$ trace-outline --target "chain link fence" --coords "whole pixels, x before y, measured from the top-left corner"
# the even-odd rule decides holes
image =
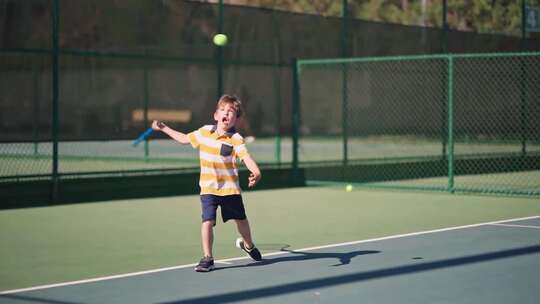
[[[516,53],[512,54],[478,54],[388,57],[324,60],[306,60],[297,62],[300,112],[298,160],[300,167],[304,168],[307,179],[316,182],[349,182],[374,187],[402,188],[540,195],[540,109],[538,103],[540,91],[540,53]]]
[[[333,3],[331,15],[307,3],[294,12],[284,10],[278,1],[263,8],[196,1],[140,1],[127,6],[119,1],[45,0],[0,0],[0,183],[12,184],[22,180],[46,180],[71,179],[88,176],[115,176],[197,170],[197,154],[190,147],[180,146],[158,133],[134,149],[130,143],[156,119],[164,120],[174,128],[187,132],[213,122],[212,116],[217,98],[222,93],[235,93],[243,101],[247,115],[239,127],[241,134],[255,138],[248,149],[261,165],[288,168],[295,160],[292,94],[292,59],[403,55],[449,52],[487,52],[538,49],[538,40],[528,37],[501,35],[499,31],[465,32],[453,26],[445,27],[442,4],[431,3],[430,23],[404,22],[392,23],[358,18],[363,7],[351,1]],[[417,168],[418,160],[432,159],[433,167],[417,171],[426,176],[436,176],[447,167],[447,72],[446,57],[421,58],[426,64],[420,67],[417,60],[389,61],[369,59],[361,64],[331,64],[318,73],[313,67],[314,75],[301,74],[321,86],[312,85],[313,104],[302,104],[302,110],[312,109],[314,114],[303,114],[301,151],[303,163],[335,165],[342,179],[369,171],[344,169],[350,164],[375,160],[391,164],[370,173],[388,177],[395,173],[394,161],[399,158],[404,178]],[[523,131],[527,157],[531,152],[534,134],[525,133],[537,126],[524,116],[527,121]],[[212,44],[212,36],[219,32],[227,33],[230,42],[221,49]],[[533,113],[533,83],[523,84],[528,112]],[[533,79],[534,73],[524,61],[525,79]],[[447,181],[430,181],[428,187],[447,187]],[[460,11],[450,5],[448,14]]]

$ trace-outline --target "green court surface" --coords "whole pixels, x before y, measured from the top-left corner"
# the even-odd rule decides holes
[[[148,150],[143,143],[136,147],[132,147],[132,141],[123,140],[66,142],[59,142],[59,173],[74,173],[170,169],[198,167],[198,153],[188,145],[180,145],[172,140],[157,139],[148,142]],[[402,158],[427,158],[441,156],[442,147],[440,139],[428,139],[411,136],[391,136],[355,137],[350,136],[348,144],[348,156],[350,160],[374,160]],[[0,177],[6,177],[22,175],[51,174],[52,162],[52,143],[36,143],[0,143]],[[299,144],[299,162],[326,161],[337,161],[341,159],[344,140],[338,136],[333,137],[301,137]],[[292,139],[288,137],[269,138],[258,138],[247,146],[251,155],[260,163],[272,164],[292,162]],[[455,144],[455,155],[487,155],[495,153],[508,154],[521,152],[520,142],[472,142],[459,142]],[[539,153],[540,143],[532,143],[527,146],[528,153]]]
[[[502,192],[509,191],[516,188],[521,190],[526,193],[528,191],[535,193],[539,191],[540,187],[540,170],[531,170],[533,171],[511,172],[484,174],[459,175],[454,177],[454,185],[462,189],[496,189]],[[408,179],[375,183],[366,183],[362,186],[389,187],[408,187],[415,186],[419,188],[424,187],[440,186],[444,189],[448,184],[448,177],[436,177],[434,178]]]
[[[77,173],[123,171],[138,170],[151,170],[189,168],[198,168],[199,162],[197,151],[187,145],[181,145],[171,140],[154,140],[149,142],[147,150],[142,142],[138,147],[132,147],[132,141],[119,140],[113,141],[63,142],[59,143],[59,172],[68,174]],[[0,143],[0,177],[7,177],[21,175],[32,175],[51,174],[52,162],[52,144],[48,143]],[[271,138],[257,140],[249,145],[250,153],[261,163],[290,162],[291,141],[289,139],[279,143],[284,155],[276,156],[276,139]]]
[[[216,261],[217,268],[209,274],[194,273],[191,265],[89,280],[0,293],[2,303],[220,303],[355,303],[359,302],[376,303],[536,303],[540,292],[536,287],[538,281],[537,270],[540,265],[540,246],[537,239],[540,226],[540,216],[448,228],[320,247],[294,250],[285,248],[276,253],[266,255],[262,262],[254,262],[247,258],[239,258]]]
[[[164,198],[101,202],[73,205],[0,211],[0,241],[3,245],[0,249],[0,290],[4,291],[149,270],[196,263],[201,255],[199,231],[200,227],[200,209],[198,195]],[[294,251],[302,248],[392,236],[444,228],[535,216],[540,216],[540,200],[508,197],[471,196],[416,192],[390,192],[359,190],[346,192],[343,187],[306,187],[294,189],[246,192],[244,197],[256,242],[265,254],[283,250],[295,255]],[[501,236],[489,241],[480,236],[467,243],[479,245],[471,254],[481,254],[487,245],[490,251],[509,250],[513,249],[512,240],[523,238],[522,247],[540,245],[540,229],[528,229],[536,231],[524,236],[507,235],[508,240]],[[234,224],[218,222],[215,232],[214,254],[218,260],[243,256],[233,245],[236,235]],[[466,245],[446,245],[435,237],[436,249],[456,259],[455,250],[466,250]],[[186,288],[193,285],[187,282],[201,275],[193,272],[190,265],[177,285]],[[242,267],[231,269],[231,281],[234,273],[238,273],[238,280],[247,280]],[[274,273],[278,264],[269,263],[256,268]],[[372,254],[384,258],[368,268],[386,267],[385,254]],[[115,302],[106,298],[107,291],[95,291],[106,296],[95,303]],[[378,247],[362,246],[366,250],[389,252]],[[228,271],[218,271],[216,275],[226,281]],[[0,298],[0,302],[15,299],[13,293]],[[43,303],[73,303],[69,301],[43,301]],[[269,301],[280,294],[261,298]],[[338,275],[344,268],[335,268],[334,274]],[[300,268],[305,259],[298,259],[297,264]],[[353,259],[361,261],[365,258],[361,255]],[[429,242],[423,245],[429,252]],[[256,272],[251,271],[248,276],[256,276]],[[53,292],[57,288],[51,288],[46,293]],[[167,298],[159,301],[166,302],[172,300]],[[533,250],[538,260],[538,251]],[[277,279],[273,284],[281,285]],[[414,255],[422,256],[422,251]]]

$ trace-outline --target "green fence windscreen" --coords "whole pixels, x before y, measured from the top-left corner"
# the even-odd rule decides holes
[[[300,97],[300,136],[298,153],[300,166],[305,168],[307,180],[351,182],[378,187],[387,187],[532,194],[540,195],[540,113],[537,102],[540,92],[540,53],[517,53],[513,54],[439,55],[323,60],[302,60],[298,62]]]
[[[405,20],[379,18],[373,11],[374,19],[364,18],[370,7],[351,1],[339,1],[331,5],[329,13],[311,4],[296,3],[294,12],[281,9],[279,1],[265,8],[192,1],[140,1],[127,5],[121,1],[41,0],[0,0],[0,182],[27,179],[75,178],[88,175],[113,176],[171,170],[197,170],[197,154],[189,147],[179,146],[159,133],[136,148],[131,147],[132,140],[147,128],[151,119],[163,119],[176,129],[187,132],[213,121],[212,117],[217,97],[222,93],[237,94],[243,101],[247,115],[239,129],[242,134],[256,138],[248,147],[258,163],[288,167],[293,160],[292,87],[293,76],[290,63],[293,58],[311,59],[322,58],[476,52],[518,51],[538,48],[538,40],[503,34],[496,30],[464,31],[450,22],[450,28],[443,27],[442,6],[433,2],[425,6],[425,22],[418,23],[414,17],[419,11],[419,1],[410,1]],[[383,152],[383,157],[435,157],[436,161],[446,152],[447,79],[445,58],[427,59],[425,77],[415,75],[415,62],[406,62],[379,67],[369,62],[360,67],[337,65],[319,75],[328,87],[313,88],[329,98],[315,101],[326,112],[304,117],[321,123],[303,126],[302,134],[322,137],[329,142],[320,148],[319,142],[305,143],[299,149],[314,151],[305,161],[322,161],[353,162],[360,157],[380,157],[380,151],[364,151],[355,144],[356,136],[370,136],[374,148],[381,134],[404,137],[408,134],[419,134],[433,146],[426,152],[411,145],[407,153]],[[520,119],[528,122],[517,127],[529,153],[534,123],[523,114]],[[393,82],[402,82],[412,86],[418,83],[429,85],[433,90],[388,87],[386,75],[395,70]],[[525,109],[534,107],[531,83],[521,83],[527,102],[519,105]],[[211,43],[213,35],[220,31],[227,34],[230,43],[219,49]],[[440,100],[424,108],[421,117],[411,112],[419,106],[414,101]],[[344,125],[351,140],[336,142],[332,139]],[[449,1],[448,16],[462,12],[455,2]],[[413,99],[407,105],[397,104],[394,98],[408,95]],[[528,70],[529,62],[523,62],[524,79],[532,79],[534,71]],[[401,106],[406,122],[400,122],[395,116],[396,106]],[[347,90],[351,95],[342,99],[340,93],[329,95],[330,90]],[[456,137],[460,138],[460,121],[456,119]],[[447,161],[443,160],[434,171],[445,169]],[[342,100],[348,100],[352,109],[340,106]],[[355,104],[355,100],[363,96],[369,97],[361,104]],[[343,78],[355,79],[356,83],[335,81]],[[382,104],[369,104],[376,98],[380,98]],[[384,126],[372,125],[376,121],[384,122]],[[461,85],[456,73],[456,89]],[[413,125],[421,119],[425,124]]]

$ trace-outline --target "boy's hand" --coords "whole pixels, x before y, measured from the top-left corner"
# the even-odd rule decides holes
[[[167,126],[163,123],[163,122],[155,120],[154,120],[151,127],[152,127],[153,130],[161,130]]]
[[[247,155],[247,156],[243,158],[244,163],[247,167],[250,172],[250,174],[248,178],[248,187],[254,187],[258,182],[261,178],[261,173],[256,163],[251,157],[251,156]]]
[[[248,178],[249,184],[248,182],[248,187],[253,187],[257,184],[261,177],[261,174],[258,172],[255,173],[251,172]]]

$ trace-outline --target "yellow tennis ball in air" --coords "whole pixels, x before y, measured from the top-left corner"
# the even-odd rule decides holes
[[[346,191],[349,192],[351,192],[353,190],[353,186],[350,184],[349,183],[346,187]]]
[[[228,39],[226,35],[224,34],[216,34],[213,38],[213,43],[218,46],[223,46],[227,44]]]

